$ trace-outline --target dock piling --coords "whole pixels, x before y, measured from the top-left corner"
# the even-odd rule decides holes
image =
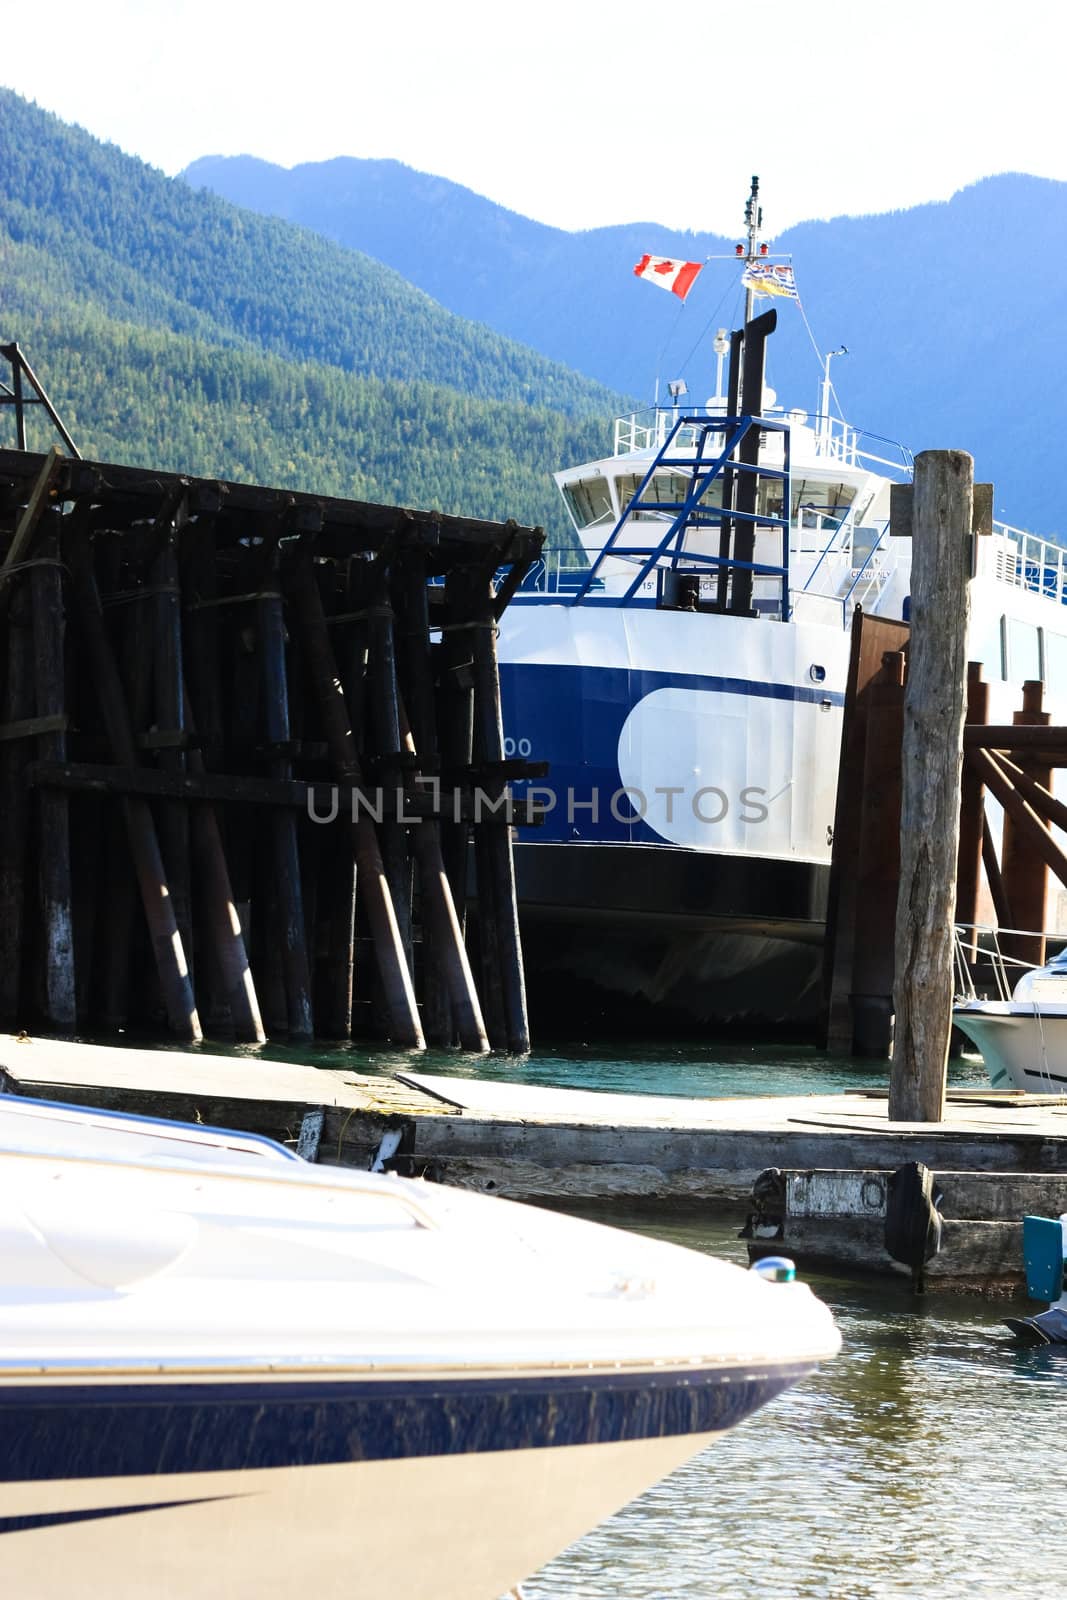
[[[941,1121],[944,1111],[954,975],[953,937],[959,844],[969,582],[973,569],[973,459],[963,451],[928,451],[916,457],[912,510],[912,604],[901,767],[900,879],[896,913],[894,1000],[895,1028],[888,1115],[894,1121]]]

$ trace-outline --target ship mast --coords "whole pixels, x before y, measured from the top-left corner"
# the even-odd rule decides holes
[[[762,225],[762,210],[759,204],[759,177],[753,174],[751,181],[751,191],[745,207],[745,221],[748,239],[746,269],[760,259],[759,232]],[[752,320],[754,307],[755,291],[751,286],[746,288],[745,313],[745,324]]]

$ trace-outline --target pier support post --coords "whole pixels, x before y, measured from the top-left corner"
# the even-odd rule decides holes
[[[960,835],[955,916],[957,923],[970,926],[971,932],[964,945],[969,963],[977,961],[978,947],[977,936],[973,930],[977,922],[983,858],[984,811],[984,786],[981,774],[976,771],[973,762],[964,765],[962,780],[960,816]],[[983,681],[982,663],[971,661],[967,669],[966,723],[982,725],[988,723],[989,685]]]
[[[72,898],[69,797],[60,791],[42,790],[38,798],[39,840],[39,888],[44,949],[44,1015],[50,1027],[73,1032],[77,1024]],[[58,537],[53,533],[42,546],[38,562],[31,574],[32,620],[37,717],[53,720],[58,726],[38,736],[37,756],[44,761],[66,760],[66,706],[65,603]]]
[[[880,676],[869,687],[856,887],[853,967],[850,1000],[852,1054],[871,1059],[889,1060],[893,1042],[894,928],[898,889],[901,800],[901,761],[905,668],[904,652],[886,652]]]
[[[895,945],[895,1033],[889,1100],[890,1121],[939,1121],[943,1118],[953,990],[953,932],[956,897],[970,576],[972,572],[973,458],[963,451],[929,451],[916,457],[912,507],[912,622],[904,716],[901,811],[901,857]]]
[[[350,825],[360,894],[367,909],[392,1039],[401,1046],[423,1050],[425,1044],[402,934],[373,822],[362,809]],[[296,620],[303,637],[308,666],[335,772],[341,780],[359,785],[364,781],[361,764],[352,738],[351,725],[328,633],[321,597],[310,562],[298,561],[292,569],[290,585]]]
[[[200,1042],[202,1034],[186,957],[175,917],[174,904],[166,878],[151,809],[144,799],[130,794],[122,800],[122,811],[170,1026],[174,1033],[192,1042]],[[80,630],[88,666],[94,678],[105,727],[118,765],[133,769],[139,764],[122,683],[111,650],[95,578],[90,547],[89,502],[84,500],[69,519],[63,548],[79,610]]]
[[[1031,840],[1010,811],[1005,809],[1003,826],[1001,864],[1008,901],[1012,932],[1000,937],[1002,953],[1010,960],[1032,966],[1041,966],[1046,958],[1044,933],[1048,874],[1046,863],[1034,848]],[[1013,724],[1017,726],[1046,726],[1051,716],[1043,710],[1043,685],[1039,680],[1024,682],[1022,709],[1013,715]],[[1018,753],[1014,758],[1024,773],[1045,790],[1051,789],[1051,767],[1038,756]],[[1012,968],[1013,980],[1021,976],[1021,970]]]

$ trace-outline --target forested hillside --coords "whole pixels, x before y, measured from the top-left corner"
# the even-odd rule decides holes
[[[850,354],[834,363],[834,380],[850,422],[918,449],[952,447],[973,452],[979,477],[995,481],[998,514],[1042,532],[1067,534],[1059,484],[1039,459],[1034,419],[1059,405],[1061,351],[1067,341],[1067,311],[1056,294],[1035,300],[1035,287],[1067,250],[1067,184],[1015,174],[986,179],[943,201],[885,215],[805,223],[775,237],[775,174],[763,172],[763,204],[773,251],[791,253],[811,335],[795,305],[779,302],[779,327],[769,350],[769,379],[788,406],[815,407],[820,373],[812,338],[824,351],[846,345]],[[718,324],[736,325],[743,308],[734,261],[710,262],[684,306],[633,278],[631,267],[643,251],[700,259],[732,252],[734,239],[668,230],[650,221],[569,234],[522,218],[456,184],[385,161],[339,159],[285,170],[247,156],[194,162],[186,177],[257,209],[289,217],[383,260],[457,312],[477,315],[497,329],[622,390],[651,398],[654,379],[685,378],[694,397],[709,393],[715,370],[710,341]],[[744,195],[724,196],[717,186],[716,203],[736,203],[739,239]],[[639,204],[654,217],[657,197],[646,193]]]
[[[287,223],[259,217],[173,179],[0,90],[0,337],[24,345],[84,454],[176,469],[546,524],[557,541],[567,537],[550,472],[565,460],[599,453],[620,399],[595,383],[443,308],[386,267]]]

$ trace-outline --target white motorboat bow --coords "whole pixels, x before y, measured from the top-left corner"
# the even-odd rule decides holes
[[[984,1001],[971,995],[958,1001],[953,1009],[953,1025],[976,1046],[985,1061],[994,1088],[1012,1088],[1033,1093],[1067,1093],[1067,948],[1044,966],[1024,972],[1008,996],[1007,982],[1001,982],[1005,998]]]
[[[72,1593],[138,1600],[149,1594],[351,1597],[400,1592],[409,1600],[491,1600],[836,1351],[840,1342],[830,1314],[802,1284],[774,1281],[678,1247],[512,1203],[400,1178],[309,1165],[260,1138],[0,1097],[0,1590],[21,1600],[67,1600]]]

